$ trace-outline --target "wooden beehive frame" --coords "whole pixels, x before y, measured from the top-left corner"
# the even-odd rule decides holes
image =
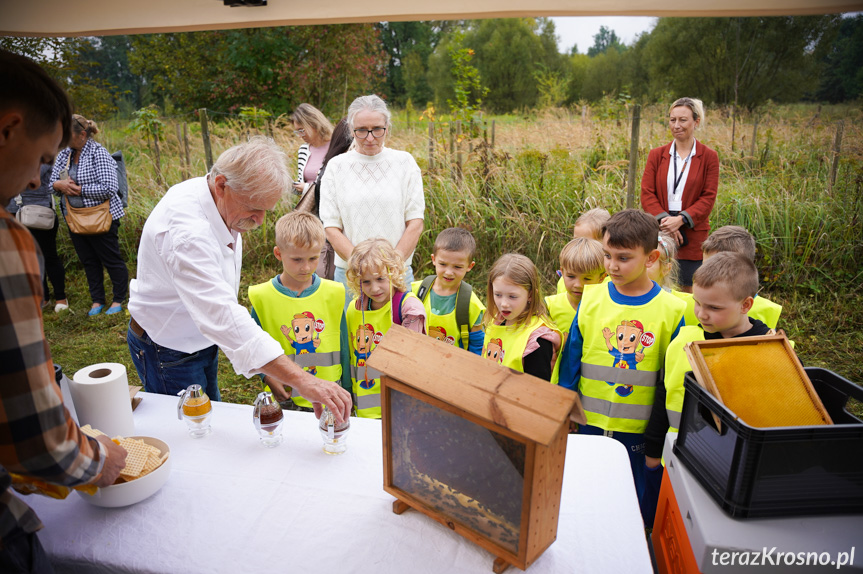
[[[828,424],[833,424],[831,419],[785,334],[780,332],[779,334],[736,338],[695,341],[686,344],[685,351],[697,382],[714,396],[720,404],[725,404],[705,358],[704,350],[721,347],[735,347],[750,346],[767,343],[771,343],[780,345],[798,377],[798,383],[802,386],[815,408]],[[721,430],[721,423],[717,414],[712,414],[718,429]]]

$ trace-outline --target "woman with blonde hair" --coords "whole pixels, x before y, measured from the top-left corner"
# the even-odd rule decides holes
[[[113,287],[112,302],[105,314],[109,315],[119,313],[128,294],[129,274],[120,249],[118,234],[121,219],[125,214],[118,190],[117,165],[107,150],[92,138],[99,131],[96,123],[76,113],[72,118],[69,146],[57,154],[49,184],[57,194],[62,196],[61,211],[66,216],[66,202],[73,207],[94,207],[108,201],[112,222],[106,233],[87,235],[70,232],[72,243],[85,271],[92,303],[88,315],[93,316],[100,314],[107,302],[104,287],[104,268],[108,273]]]
[[[294,134],[300,137],[304,142],[298,150],[297,172],[297,179],[293,185],[295,190],[300,194],[304,193],[315,180],[324,162],[324,158],[329,150],[330,142],[334,127],[322,112],[308,103],[301,103],[290,117],[294,128]]]
[[[677,258],[680,264],[679,282],[682,291],[691,292],[692,276],[702,261],[701,245],[707,237],[710,228],[709,219],[717,194],[719,174],[719,160],[716,152],[695,139],[694,133],[704,122],[703,103],[697,99],[685,97],[675,101],[670,108],[668,119],[673,138],[672,143],[650,150],[641,184],[641,207],[659,221],[661,231],[670,235],[678,246]]]

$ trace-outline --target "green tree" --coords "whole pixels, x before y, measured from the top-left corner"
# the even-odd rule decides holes
[[[625,51],[626,47],[621,41],[614,31],[609,29],[605,26],[601,26],[599,32],[593,36],[594,40],[594,45],[588,49],[587,55],[591,57],[606,53],[610,49],[615,49],[619,52]]]
[[[863,15],[858,14],[852,18],[842,18],[835,40],[831,43],[822,60],[823,69],[817,95],[818,99],[830,101],[832,103],[863,98]]]
[[[380,35],[382,46],[388,57],[385,92],[389,100],[403,105],[408,100],[425,102],[434,97],[425,77],[429,58],[438,42],[443,31],[448,25],[444,22],[424,21],[426,22],[382,22],[375,25]]]
[[[488,93],[488,89],[482,86],[479,72],[472,62],[474,55],[474,50],[463,46],[463,38],[459,35],[448,48],[450,58],[452,62],[453,86],[455,96],[454,100],[447,99],[447,103],[456,120],[466,121],[472,118],[475,112],[481,108],[482,100]]]
[[[799,17],[743,18],[661,18],[644,46],[644,59],[651,82],[650,95],[656,99],[671,94],[699,97],[708,102],[730,104],[737,100],[740,105],[751,109],[769,99],[780,101],[796,101],[805,93],[814,91],[818,81],[817,64],[822,40],[830,38],[838,21],[839,16],[805,16]]]
[[[110,116],[116,111],[113,95],[117,88],[109,82],[90,72],[97,64],[82,56],[90,47],[89,38],[46,38],[0,37],[0,48],[29,57],[40,65],[66,90],[76,112],[97,120]]]

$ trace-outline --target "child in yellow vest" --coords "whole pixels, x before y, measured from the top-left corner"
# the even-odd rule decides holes
[[[744,256],[754,263],[756,254],[756,243],[754,238],[745,228],[738,226],[723,226],[714,231],[702,244],[703,258],[704,262],[716,254],[724,252],[734,252]],[[776,329],[782,310],[781,306],[760,295],[756,295],[749,315],[763,322],[771,329]],[[688,298],[682,297],[686,303],[685,320],[687,326],[699,325],[694,310],[694,303],[691,293]]]
[[[759,286],[758,272],[753,262],[745,256],[738,253],[724,252],[710,257],[693,275],[693,296],[695,303],[695,313],[701,326],[685,326],[667,348],[664,367],[664,378],[657,384],[656,395],[648,425],[645,431],[645,454],[648,469],[657,469],[655,473],[648,470],[648,475],[654,475],[655,480],[647,480],[644,499],[646,507],[649,501],[652,505],[645,517],[646,526],[652,526],[661,479],[660,461],[666,433],[677,432],[680,423],[684,394],[683,378],[686,372],[692,370],[684,349],[687,343],[698,340],[743,337],[771,334],[772,330],[763,322],[750,316],[753,302]]]
[[[411,289],[422,301],[425,307],[428,320],[428,334],[437,339],[481,356],[484,336],[482,321],[485,307],[470,286],[464,280],[465,275],[474,267],[475,240],[469,231],[463,228],[447,228],[440,232],[435,240],[431,259],[435,269],[435,275],[427,277],[421,281],[416,281],[411,284]]]
[[[525,255],[507,254],[497,260],[489,273],[487,291],[487,313],[485,319],[485,332],[483,356],[504,366],[550,381],[562,341],[561,334],[549,317],[541,295],[538,272],[534,264]]]
[[[582,214],[576,221],[574,225],[572,239],[580,238],[593,239],[601,243],[602,237],[602,227],[611,216],[607,210],[603,208],[593,208]],[[563,269],[557,271],[559,279],[557,285],[556,293],[560,294],[567,291],[562,275]]]
[[[291,212],[278,219],[275,228],[276,245],[273,250],[276,258],[282,262],[283,271],[266,283],[250,286],[248,293],[252,306],[251,315],[259,325],[280,343],[286,355],[311,374],[319,378],[339,383],[347,390],[352,389],[349,373],[349,358],[344,301],[344,288],[341,284],[318,277],[315,272],[320,252],[325,240],[324,228],[317,217],[309,213]],[[282,403],[283,409],[312,411],[312,403],[294,392],[289,400]]]
[[[346,276],[349,288],[355,297],[348,306],[346,313],[347,325],[353,357],[350,369],[358,416],[366,418],[381,418],[380,388],[380,373],[367,366],[366,362],[393,323],[398,324],[422,334],[426,333],[426,316],[424,306],[405,284],[404,260],[386,239],[376,238],[363,241],[355,247],[347,263]]]
[[[666,349],[682,324],[684,303],[659,287],[648,275],[648,266],[656,263],[659,257],[658,243],[659,227],[654,218],[640,210],[628,209],[614,215],[603,228],[603,244],[605,269],[611,281],[585,287],[582,299],[563,351],[560,372],[560,385],[578,391],[589,423],[579,427],[579,433],[609,436],[623,443],[627,449],[639,499],[644,489],[644,432],[652,410],[656,382],[663,363]]]

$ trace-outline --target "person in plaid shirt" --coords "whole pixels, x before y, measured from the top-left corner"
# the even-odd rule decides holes
[[[41,275],[42,257],[30,232],[18,223],[2,206],[24,189],[39,186],[40,165],[52,161],[60,146],[70,138],[71,109],[68,99],[59,86],[38,66],[26,58],[0,50],[0,572],[54,572],[35,534],[42,525],[35,513],[10,490],[12,472],[67,486],[91,483],[101,486],[112,484],[125,464],[126,451],[103,436],[97,441],[82,434],[64,406],[59,386],[56,382],[49,347],[44,334],[41,315],[42,285]]]

